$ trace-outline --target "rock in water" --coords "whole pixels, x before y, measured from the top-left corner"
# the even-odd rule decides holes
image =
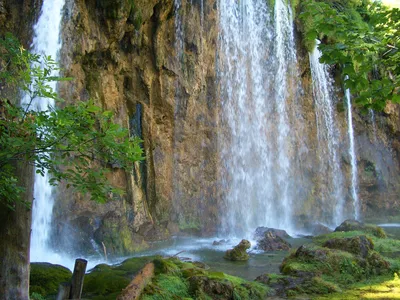
[[[349,252],[356,255],[360,256],[366,259],[370,252],[373,251],[374,247],[373,241],[365,236],[357,236],[350,238],[335,238],[327,241],[323,246],[324,247],[332,249],[336,249]]]
[[[243,239],[239,244],[232,249],[226,251],[224,258],[228,260],[235,261],[244,261],[249,259],[249,256],[246,251],[248,249],[251,247],[251,243],[247,240]]]
[[[256,240],[264,238],[264,234],[267,232],[270,232],[277,236],[281,238],[290,238],[290,235],[284,230],[272,228],[264,227],[259,227],[255,230],[254,237]]]
[[[381,227],[362,223],[358,221],[354,220],[346,220],[340,225],[335,229],[335,232],[342,232],[357,231],[361,231],[366,233],[370,233],[379,238],[386,238],[387,236],[385,232]]]
[[[258,240],[256,249],[262,250],[265,251],[273,251],[290,250],[291,246],[288,242],[271,231],[268,231],[264,233],[264,237],[263,238]]]

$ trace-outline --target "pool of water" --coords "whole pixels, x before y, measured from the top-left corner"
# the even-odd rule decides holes
[[[179,237],[163,242],[154,243],[149,250],[139,253],[134,256],[140,256],[161,255],[167,257],[176,256],[184,260],[199,261],[206,264],[211,270],[223,272],[232,275],[244,278],[248,280],[253,280],[259,275],[267,273],[279,273],[279,267],[283,260],[289,253],[288,251],[267,252],[262,252],[250,249],[249,253],[250,257],[248,261],[229,261],[223,258],[226,250],[231,249],[241,241],[235,239],[229,241],[223,245],[213,246],[213,241],[220,240],[217,238],[203,239],[183,237]],[[310,243],[311,239],[301,238],[291,238],[287,239],[292,246],[293,250],[303,244]],[[255,245],[254,241],[251,245]]]

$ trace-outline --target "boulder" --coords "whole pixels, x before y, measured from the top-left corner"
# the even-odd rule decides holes
[[[369,254],[374,248],[374,245],[371,239],[370,239],[365,236],[357,236],[350,238],[336,238],[326,241],[323,246],[324,247],[332,249],[336,249],[348,252],[363,257],[361,258],[366,258]]]
[[[358,231],[362,231],[365,229],[365,225],[362,223],[358,221],[348,219],[350,220],[346,220],[337,227],[334,231],[337,232],[341,232]]]
[[[295,257],[300,259],[304,261],[314,260],[321,261],[326,261],[329,250],[321,249],[317,249],[303,245],[299,247],[295,253]]]
[[[212,243],[213,246],[218,246],[226,244],[230,241],[229,240],[221,239],[222,240],[217,240],[213,241],[213,245]]]
[[[354,220],[346,220],[335,229],[335,232],[342,232],[357,231],[361,231],[366,233],[370,233],[377,237],[381,238],[385,238],[387,237],[385,232],[381,227],[372,225],[365,224],[361,222]]]
[[[256,249],[266,251],[273,251],[290,250],[291,246],[289,243],[282,238],[271,231],[266,231],[264,234],[263,238],[258,240],[257,243]]]
[[[249,259],[249,256],[246,251],[248,249],[251,247],[251,243],[247,240],[243,239],[239,244],[232,249],[226,251],[224,258],[228,260],[235,261],[244,261]]]
[[[72,274],[70,270],[64,267],[59,265],[55,265],[48,263],[30,263],[30,292],[39,294],[45,297],[58,295],[57,294],[60,283],[67,282],[71,280]]]
[[[267,274],[263,274],[259,276],[254,280],[257,282],[267,285],[270,283],[271,279],[271,277]]]
[[[213,299],[234,299],[234,288],[233,284],[229,281],[221,281],[212,279],[206,276],[194,276],[189,279],[189,290],[194,294],[198,293],[203,295],[205,294],[213,297]]]
[[[281,238],[290,238],[290,235],[284,230],[272,228],[264,227],[259,227],[255,230],[254,237],[256,240],[264,238],[264,236],[266,232],[270,232],[277,236]]]

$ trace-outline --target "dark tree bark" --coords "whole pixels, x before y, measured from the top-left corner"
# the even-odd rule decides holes
[[[31,220],[32,215],[31,210],[27,205],[19,202],[15,206],[15,210],[12,210],[5,205],[3,201],[0,201],[0,299],[8,299],[29,300],[29,256],[30,242]],[[20,186],[24,187],[25,191],[22,196],[30,205],[32,203],[33,195],[33,169],[26,163],[20,162],[16,167],[16,175],[19,180]]]

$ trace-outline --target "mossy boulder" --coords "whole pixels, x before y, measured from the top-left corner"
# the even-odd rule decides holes
[[[326,241],[323,246],[324,247],[332,249],[336,249],[349,252],[353,254],[361,256],[362,258],[366,258],[370,253],[370,252],[374,250],[374,244],[372,240],[363,235],[364,236],[358,236],[350,238],[336,238]]]
[[[305,274],[312,274],[312,277],[318,278],[328,283],[326,290],[335,290],[334,286],[329,287],[329,283],[333,283],[337,287],[341,288],[370,278],[377,275],[385,275],[390,273],[391,267],[388,260],[374,250],[374,243],[371,237],[379,244],[388,239],[381,239],[376,237],[359,234],[353,236],[361,231],[342,232],[336,232],[316,238],[313,244],[305,245],[298,248],[296,252],[285,258],[281,266],[281,272],[286,275],[298,277],[305,277]],[[308,283],[303,283],[304,293],[316,293]]]
[[[266,251],[282,251],[282,250],[286,251],[290,250],[291,246],[290,243],[289,243],[282,238],[271,231],[266,231],[263,237],[257,241],[257,244],[256,249]]]
[[[84,298],[98,300],[116,299],[123,289],[126,288],[134,277],[147,263],[152,261],[155,257],[139,257],[128,259],[118,265],[112,266],[105,264],[98,265],[91,270],[85,276],[85,278],[82,296]]]
[[[243,279],[225,274],[221,272],[214,272],[204,269],[202,264],[198,264],[189,262],[183,262],[176,258],[165,259],[159,258],[153,261],[156,275],[153,279],[151,283],[147,285],[141,296],[141,300],[160,299],[228,299],[265,299],[270,289],[266,286],[256,282],[250,282]]]
[[[72,272],[68,269],[64,267],[59,265],[55,265],[48,263],[31,263],[30,268],[30,293],[34,293],[39,294],[45,297],[56,295],[58,292],[59,284],[63,282],[69,282],[72,276]]]
[[[189,288],[192,294],[194,294],[198,296],[203,295],[213,295],[219,299],[232,299],[234,291],[234,285],[229,281],[220,281],[209,278],[206,276],[194,276],[189,278]]]
[[[379,238],[386,238],[387,236],[385,232],[381,227],[367,224],[354,220],[346,220],[335,229],[335,232],[344,232],[357,231],[361,231],[366,233],[370,233]]]
[[[235,261],[244,261],[249,259],[249,256],[247,252],[245,251],[251,247],[251,243],[247,240],[243,239],[239,244],[232,249],[226,251],[224,258],[228,260]]]

